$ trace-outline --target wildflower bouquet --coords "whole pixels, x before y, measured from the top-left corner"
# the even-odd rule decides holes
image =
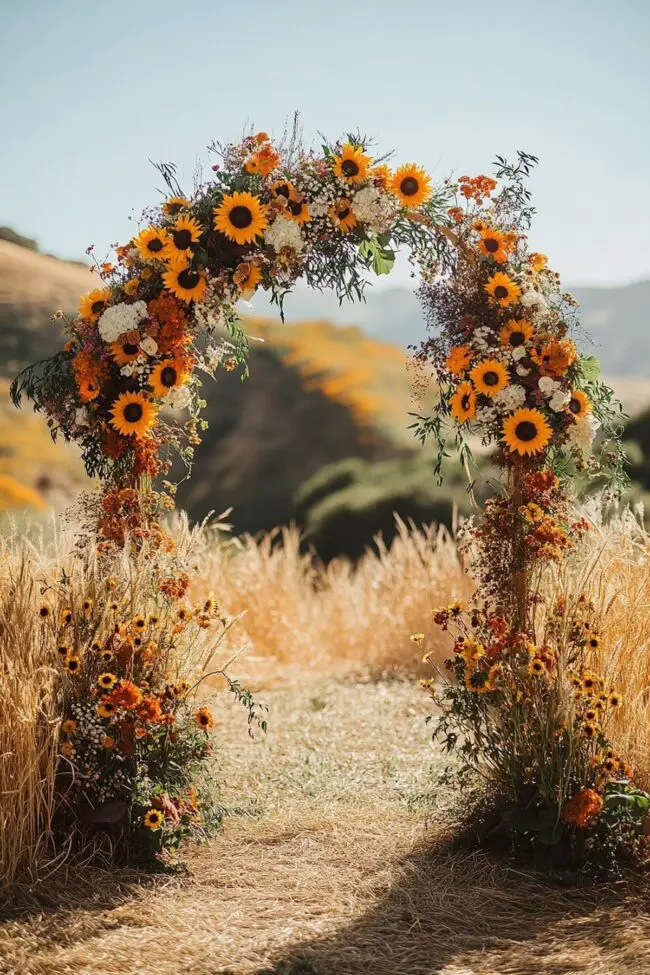
[[[212,711],[198,700],[206,677],[218,674],[249,712],[249,724],[265,729],[263,711],[215,659],[233,621],[224,616],[212,596],[196,602],[190,598],[195,571],[178,552],[164,553],[147,541],[140,548],[94,552],[91,548],[76,554],[69,573],[43,583],[40,607],[41,637],[57,660],[61,721],[54,828],[59,836],[108,837],[122,855],[147,856],[178,844],[184,836],[201,837],[220,820],[215,788],[210,788],[206,775],[213,748],[211,733],[215,723]]]
[[[502,822],[514,843],[565,869],[610,869],[643,846],[642,829],[650,798],[633,787],[633,769],[614,749],[607,732],[612,713],[621,705],[620,696],[594,668],[600,625],[583,593],[568,589],[563,565],[589,527],[585,519],[572,517],[572,486],[577,476],[596,481],[613,497],[623,484],[620,409],[598,377],[598,360],[580,353],[572,334],[577,327],[576,302],[561,291],[559,276],[548,267],[546,256],[528,251],[527,233],[533,211],[524,181],[536,159],[521,153],[515,166],[499,161],[497,177],[462,178],[449,188],[458,197],[448,212],[455,225],[420,291],[430,326],[436,331],[415,356],[418,364],[432,363],[440,384],[440,405],[434,418],[420,418],[419,435],[438,437],[440,465],[450,427],[468,466],[472,462],[466,434],[472,433],[493,449],[504,476],[494,498],[486,503],[481,521],[466,528],[462,544],[478,585],[474,603],[466,609],[457,604],[437,612],[433,619],[455,636],[442,691],[430,680],[424,681],[439,708],[434,735],[461,756],[460,776],[474,770],[487,777],[506,812]]]
[[[248,343],[237,318],[236,303],[263,287],[279,306],[299,277],[315,288],[333,288],[340,298],[362,298],[368,269],[387,274],[393,265],[395,246],[408,245],[414,260],[428,261],[437,242],[430,225],[442,213],[443,197],[434,193],[429,176],[417,165],[405,165],[394,171],[368,154],[366,140],[353,134],[318,151],[302,149],[295,135],[276,147],[266,133],[260,132],[233,145],[211,147],[221,160],[212,167],[211,179],[198,183],[192,196],[183,196],[172,165],[160,165],[171,195],[159,207],[145,211],[141,231],[125,245],[117,247],[115,262],[96,265],[102,285],[81,299],[78,317],[66,322],[68,340],[64,352],[25,371],[12,386],[16,405],[25,393],[48,417],[52,432],[80,444],[88,473],[122,485],[167,472],[173,452],[189,464],[201,430],[198,370],[213,375],[220,365],[228,371],[244,363]]]

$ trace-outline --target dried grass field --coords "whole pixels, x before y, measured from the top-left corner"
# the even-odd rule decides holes
[[[355,576],[343,567],[329,567],[329,582],[305,578],[308,568],[292,545],[273,551],[251,546],[226,565],[216,553],[205,557],[206,576],[233,613],[249,603],[242,624],[255,647],[239,668],[270,709],[268,737],[250,742],[241,710],[223,705],[218,709],[219,749],[214,772],[227,813],[222,831],[208,845],[183,851],[180,873],[145,876],[114,869],[59,867],[6,910],[0,929],[0,972],[30,975],[214,975],[363,975],[619,975],[650,972],[650,914],[644,881],[579,890],[557,887],[508,859],[453,842],[456,798],[436,786],[435,773],[443,758],[431,744],[425,718],[430,705],[414,679],[416,655],[404,632],[430,629],[430,608],[467,590],[451,540],[404,536],[390,553],[370,557]],[[591,585],[609,607],[611,667],[633,669],[626,695],[632,709],[621,735],[641,760],[647,747],[647,596],[650,585],[650,547],[644,534],[628,522],[593,535],[603,572]],[[12,819],[6,809],[5,835]]]

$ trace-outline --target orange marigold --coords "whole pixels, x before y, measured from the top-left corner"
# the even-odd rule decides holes
[[[569,825],[583,828],[599,815],[603,807],[603,798],[594,789],[586,788],[573,795],[567,802],[562,811],[562,820]]]
[[[123,679],[111,694],[105,699],[117,707],[122,707],[130,710],[139,706],[143,699],[142,691],[131,681]]]

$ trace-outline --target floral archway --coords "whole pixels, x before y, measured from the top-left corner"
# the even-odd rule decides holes
[[[633,786],[633,770],[611,744],[606,727],[621,698],[592,664],[599,624],[584,594],[560,594],[548,583],[589,526],[570,509],[574,484],[596,478],[615,494],[623,481],[618,414],[610,391],[599,382],[597,360],[580,352],[571,333],[577,323],[575,304],[542,254],[528,250],[527,237],[533,211],[525,181],[536,159],[521,152],[514,166],[499,159],[496,176],[462,177],[436,187],[416,163],[391,168],[386,159],[372,159],[366,140],[353,133],[316,151],[303,149],[293,135],[277,145],[262,131],[233,145],[211,147],[218,161],[186,196],[171,165],[159,166],[169,191],[161,205],[145,212],[140,232],[97,269],[102,285],[82,299],[78,316],[68,322],[65,351],[26,370],[13,385],[14,401],[26,394],[47,415],[53,434],[78,442],[89,474],[100,476],[103,488],[96,523],[101,571],[110,579],[112,560],[149,555],[149,584],[175,607],[156,650],[145,618],[118,620],[102,640],[91,639],[90,610],[61,623],[74,626],[75,646],[55,629],[67,682],[64,709],[73,701],[92,710],[92,733],[154,767],[191,688],[182,682],[170,685],[164,673],[175,635],[190,624],[206,630],[220,617],[212,601],[190,610],[177,605],[189,588],[184,573],[161,568],[174,550],[158,516],[173,505],[174,485],[166,479],[175,453],[189,466],[202,429],[199,374],[240,368],[246,374],[247,337],[237,315],[237,302],[262,287],[279,309],[298,278],[314,289],[333,288],[341,300],[362,299],[368,272],[390,273],[397,248],[405,247],[422,278],[420,293],[433,333],[413,359],[425,374],[433,366],[439,390],[437,409],[420,421],[419,436],[438,438],[440,471],[450,434],[470,470],[469,433],[491,448],[502,475],[500,486],[465,540],[478,588],[472,607],[443,607],[434,618],[455,636],[446,682],[425,681],[439,707],[436,735],[461,756],[461,769],[487,774],[509,806],[507,831],[526,849],[562,849],[573,864],[640,847],[641,823],[650,799]],[[123,793],[137,824],[156,833],[195,814],[196,798],[167,797],[146,808],[132,783]],[[70,764],[88,753],[77,718],[66,714],[62,755]],[[212,725],[208,710],[198,709],[194,722],[202,733]],[[235,683],[233,689],[262,725],[252,698]],[[148,637],[137,643],[138,626]]]

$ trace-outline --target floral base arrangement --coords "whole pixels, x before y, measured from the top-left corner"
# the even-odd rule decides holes
[[[463,533],[461,548],[478,586],[472,606],[451,605],[435,612],[434,620],[453,635],[453,649],[440,684],[429,678],[422,682],[435,701],[434,737],[460,760],[453,775],[462,783],[482,776],[501,814],[498,830],[507,834],[514,849],[567,876],[617,871],[648,856],[646,837],[650,796],[634,786],[634,769],[617,750],[608,733],[612,714],[624,704],[619,693],[593,665],[600,642],[600,622],[575,573],[565,571],[590,524],[571,513],[578,486],[594,483],[612,499],[623,485],[620,408],[598,377],[598,360],[581,354],[570,333],[577,328],[576,303],[562,288],[544,255],[528,251],[527,234],[533,212],[525,180],[536,160],[521,153],[514,167],[500,159],[496,177],[461,178],[453,187],[457,197],[448,213],[454,222],[453,241],[420,290],[433,334],[415,357],[421,369],[432,364],[442,390],[437,415],[420,421],[420,436],[436,435],[443,457],[449,425],[470,471],[467,433],[478,435],[504,473],[495,495]]]

